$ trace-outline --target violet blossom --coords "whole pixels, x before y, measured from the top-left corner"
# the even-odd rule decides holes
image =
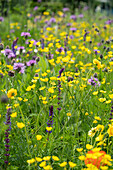
[[[100,86],[100,83],[98,79],[99,78],[91,77],[91,79],[88,79],[88,84],[94,86]]]
[[[37,63],[36,62],[35,60],[31,60],[27,62],[27,66],[32,66]]]
[[[11,108],[9,108],[8,110],[7,108],[6,118],[6,122],[5,123],[8,127],[5,132],[5,144],[6,142],[5,147],[5,152],[6,150],[5,156],[6,158],[4,162],[6,164],[6,168],[7,168],[9,156],[9,149],[10,151],[9,147],[10,147],[9,143],[10,141],[9,136],[11,128],[11,119],[10,121]]]
[[[22,36],[26,37],[24,38],[31,37],[30,33],[28,32],[22,32],[21,35]]]
[[[13,69],[16,70],[21,73],[25,73],[24,72],[26,66],[22,63],[14,63]]]
[[[47,121],[47,125],[48,127],[52,127],[53,123],[53,118],[54,114],[53,113],[53,106],[51,106],[49,110],[49,120]],[[53,130],[49,131],[45,130],[49,133],[53,132],[51,131]]]
[[[61,82],[62,81],[58,80],[58,87],[57,85],[58,89],[58,101],[57,105],[58,103],[58,108],[57,109],[59,113],[61,109],[60,105],[60,101],[61,97],[60,98],[61,94],[61,89],[60,91],[61,86]],[[60,78],[62,73],[64,70],[64,68],[61,68],[59,72],[59,74],[58,78]]]

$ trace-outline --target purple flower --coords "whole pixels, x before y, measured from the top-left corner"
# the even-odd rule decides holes
[[[49,110],[49,120],[47,121],[47,125],[48,127],[52,127],[53,123],[53,115],[54,117],[53,110],[53,106],[51,106]],[[46,131],[49,133],[53,132],[51,131],[53,130],[49,131]]]
[[[22,63],[14,63],[13,69],[16,70],[21,73],[25,73],[24,72],[26,66]]]
[[[36,11],[38,8],[38,6],[35,6],[33,10]]]
[[[61,53],[63,50],[64,52],[64,48],[62,47],[58,48],[57,51]]]
[[[94,77],[91,77],[91,79],[88,79],[88,84],[92,85],[93,86],[100,86],[100,83],[98,79]]]
[[[76,21],[77,17],[76,15],[72,15],[71,14],[70,19],[74,19],[72,20]]]
[[[8,56],[9,59],[12,58],[10,59],[15,58],[15,54],[11,52]]]
[[[74,32],[78,29],[76,28],[70,28],[71,31]]]
[[[89,8],[90,7],[86,6],[84,7],[84,11],[88,10]]]
[[[1,15],[0,17],[0,22],[3,22],[4,20],[4,19]]]
[[[74,39],[74,36],[72,35],[71,34],[69,38],[71,39]]]
[[[70,27],[72,24],[71,23],[67,23],[67,27]]]
[[[17,36],[16,40],[13,41],[12,48],[13,53],[16,54],[15,46],[17,45],[18,38]]]
[[[63,12],[65,12],[69,11],[69,8],[63,8]]]
[[[96,55],[99,53],[99,50],[95,49],[94,51]]]
[[[10,33],[14,33],[15,31],[16,30],[12,29],[11,28]]]
[[[28,32],[22,32],[21,35],[22,36],[26,37],[24,38],[31,37],[30,33]]]
[[[86,41],[86,38],[87,34],[91,33],[89,31],[85,33],[84,36],[84,41]]]
[[[61,89],[61,83],[59,79],[58,82],[58,87],[57,85],[58,89],[58,99],[57,97],[58,101],[57,105],[58,103],[58,108],[57,109],[60,114],[61,107],[60,106],[60,101],[61,97],[59,96],[61,96],[61,92],[60,87]],[[64,70],[64,68],[62,68],[59,70],[59,74],[58,78],[60,78],[62,73]]]
[[[56,23],[56,19],[53,17],[52,17],[49,22],[52,23]]]
[[[13,51],[10,49],[5,49],[5,50],[0,53],[6,54],[4,55],[7,56]]]
[[[110,25],[112,22],[110,19],[109,20],[105,22],[105,24]]]
[[[5,149],[6,153],[4,154],[6,158],[7,159],[3,162],[7,165],[8,164],[9,152],[10,148],[9,150],[10,145],[8,143],[10,142],[9,135],[10,133],[9,132],[11,129],[11,119],[10,121],[11,108],[9,108],[8,110],[7,108],[6,118],[6,122],[5,123],[8,127],[5,132],[5,140],[4,140],[6,144],[5,145]],[[7,169],[7,168],[6,167],[6,169]]]
[[[36,62],[35,60],[31,60],[27,62],[27,66],[32,66],[37,63]]]
[[[84,16],[85,15],[81,14],[77,16],[80,18],[83,18]]]

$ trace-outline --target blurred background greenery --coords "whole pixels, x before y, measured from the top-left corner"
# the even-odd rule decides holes
[[[98,6],[102,9],[100,10],[106,10],[111,11],[112,14],[113,12],[113,0],[0,0],[0,15],[4,16],[5,14],[6,16],[9,10],[9,9],[13,12],[21,12],[21,8],[24,7],[32,7],[37,6],[42,8],[39,9],[41,13],[42,12],[48,9],[49,10],[53,10],[51,11],[55,12],[62,9],[64,7],[68,7],[72,9],[72,13],[74,13],[74,10],[77,8],[81,9],[84,6],[89,6],[89,9],[93,9],[95,12],[95,10]]]

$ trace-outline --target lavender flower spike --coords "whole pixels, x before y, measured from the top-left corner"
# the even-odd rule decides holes
[[[5,151],[6,151],[4,155],[5,155],[6,158],[4,162],[6,164],[6,168],[7,170],[8,160],[10,154],[9,153],[10,149],[8,148],[10,147],[9,143],[10,141],[9,136],[11,128],[11,120],[10,119],[11,109],[10,107],[7,111],[6,116],[6,122],[5,123],[8,127],[5,132],[5,144],[6,142],[5,147]]]

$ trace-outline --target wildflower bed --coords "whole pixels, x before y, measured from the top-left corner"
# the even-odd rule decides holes
[[[10,19],[10,35],[4,29],[4,33],[1,37],[0,52],[0,94],[1,98],[0,109],[0,152],[0,168],[4,170],[6,169],[11,170],[35,169],[58,170],[62,169],[89,170],[94,170],[103,169],[101,170],[113,169],[112,161],[113,155],[113,105],[112,103],[113,95],[113,20],[103,16],[98,17],[98,14],[93,15],[90,11],[82,11],[82,14],[77,13],[73,16],[67,7],[53,15],[47,11],[40,15],[36,6],[32,12],[32,14],[28,12],[26,22],[28,24],[23,27],[24,22],[14,22]],[[2,29],[8,21],[2,18],[0,25]]]

